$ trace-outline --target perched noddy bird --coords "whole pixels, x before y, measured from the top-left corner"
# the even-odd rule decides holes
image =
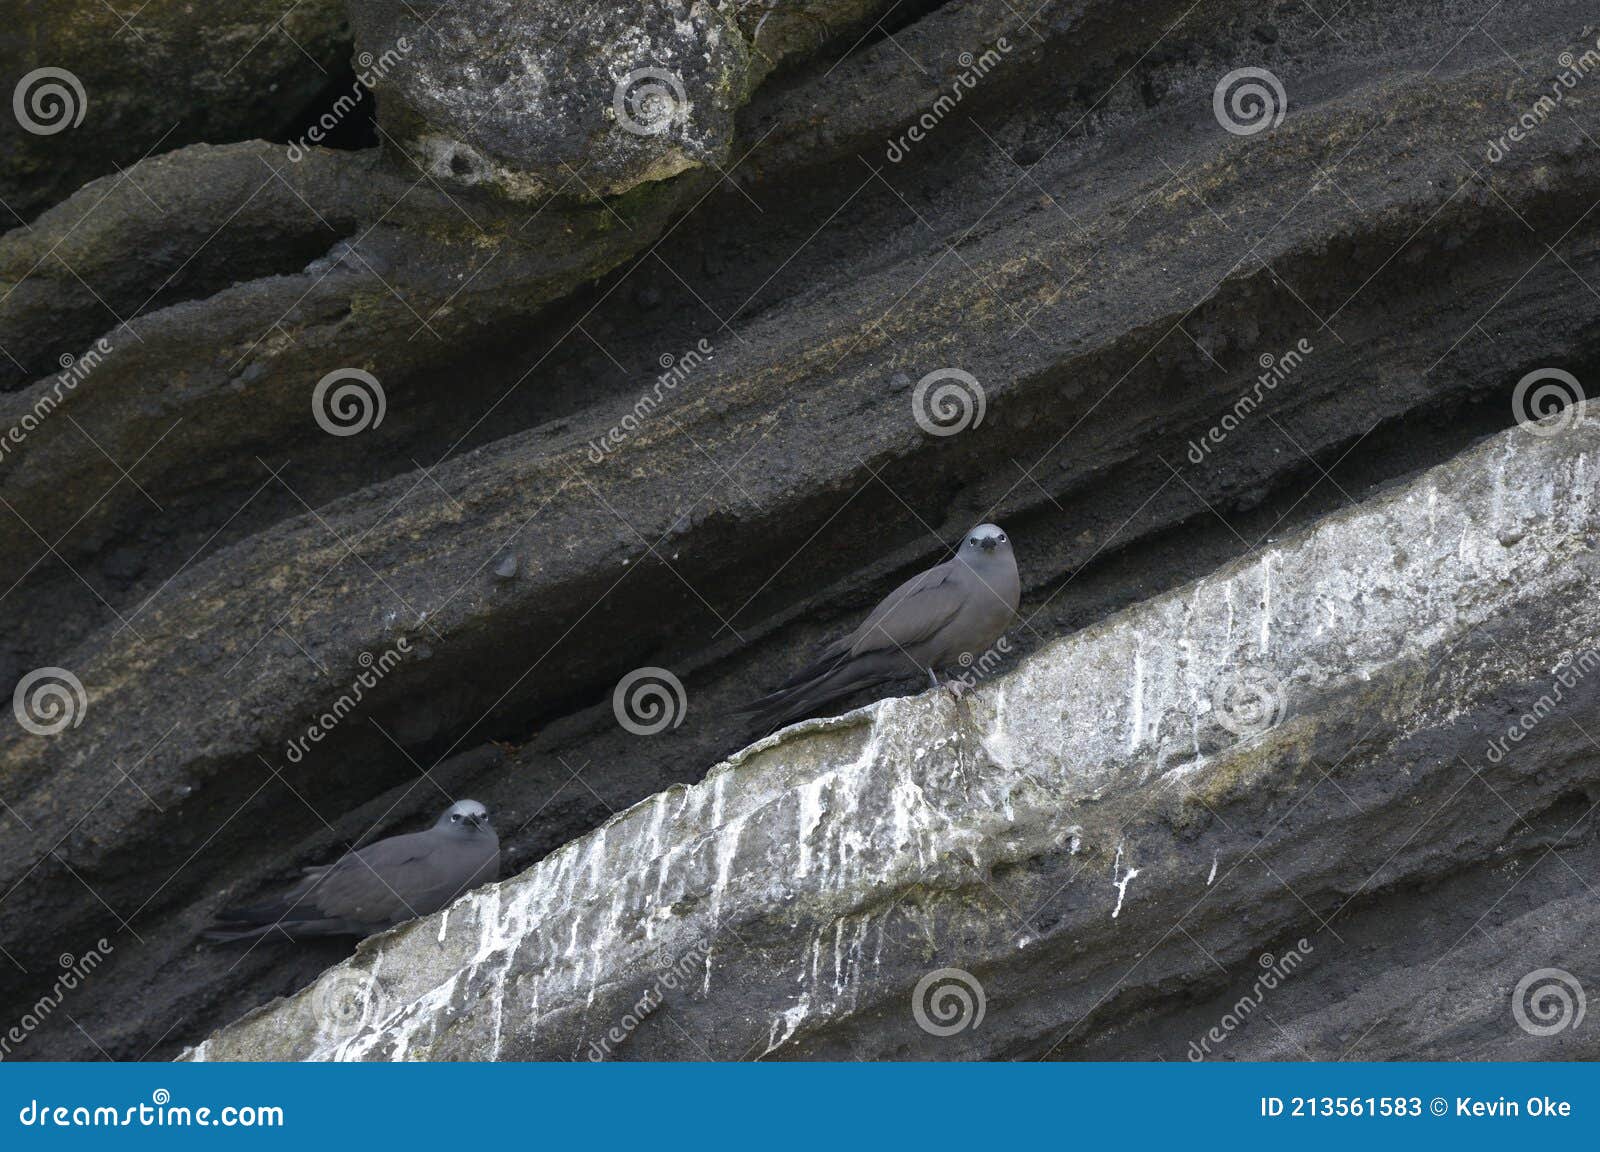
[[[856,630],[827,646],[818,658],[774,692],[742,709],[770,730],[850,693],[916,673],[925,673],[933,686],[939,685],[935,670],[974,661],[1001,636],[1016,612],[1020,597],[1020,581],[1010,539],[999,526],[982,523],[968,532],[952,558],[906,581],[885,598]]]
[[[346,854],[331,865],[304,869],[305,877],[280,898],[255,905],[227,909],[218,914],[218,923],[204,934],[209,940],[228,941],[256,938],[278,930],[292,938],[335,935],[368,935],[442,908],[464,892],[498,878],[500,858],[498,838],[483,804],[463,799],[451,805],[429,830],[387,838]]]

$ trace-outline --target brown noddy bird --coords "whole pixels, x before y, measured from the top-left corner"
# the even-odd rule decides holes
[[[276,900],[223,910],[204,937],[218,941],[250,940],[278,930],[291,938],[336,935],[365,936],[442,908],[468,890],[498,878],[500,858],[498,838],[483,804],[463,799],[451,805],[429,830],[384,839],[347,854],[330,865],[304,869],[305,878]]]
[[[885,598],[856,630],[827,646],[817,658],[772,693],[741,709],[769,729],[785,724],[855,691],[921,672],[937,687],[936,669],[969,664],[998,640],[1015,615],[1021,597],[1019,576],[1009,536],[995,524],[980,524],[967,533],[955,554],[948,560],[906,581]]]

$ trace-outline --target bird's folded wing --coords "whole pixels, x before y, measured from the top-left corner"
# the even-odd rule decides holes
[[[850,652],[851,656],[858,657],[877,651],[896,648],[907,649],[933,636],[959,613],[967,598],[967,592],[954,580],[948,566],[944,565],[924,573],[901,586],[877,608],[854,634]]]
[[[347,855],[328,868],[313,889],[309,900],[326,916],[374,923],[397,921],[431,910],[433,891],[449,880],[439,874],[436,839],[422,832],[387,839]]]

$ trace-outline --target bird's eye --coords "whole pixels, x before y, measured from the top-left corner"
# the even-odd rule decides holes
[[[460,814],[452,814],[451,818],[453,822],[459,822],[461,818]]]
[[[1001,543],[1008,541],[1006,535],[1002,533],[998,538]]]
[[[979,542],[976,537],[970,539],[969,543],[974,546],[977,546]]]

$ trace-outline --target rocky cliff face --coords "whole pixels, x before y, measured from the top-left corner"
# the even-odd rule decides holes
[[[317,25],[341,64],[316,80],[274,24],[226,83],[281,86],[280,123],[204,92],[170,97],[212,111],[163,144],[164,111],[127,98],[128,76],[79,65],[85,114],[24,142],[48,161],[0,244],[0,688],[60,683],[68,721],[0,724],[0,1000],[19,1017],[50,988],[60,955],[114,949],[13,1055],[173,1055],[277,996],[295,994],[206,1042],[204,1056],[1166,1055],[1580,1055],[1585,1030],[1537,1037],[1510,1015],[1515,985],[1545,967],[1594,986],[1581,948],[1596,863],[1588,589],[1594,427],[1555,410],[1590,378],[1597,334],[1600,34],[1580,3],[1352,5],[1333,14],[1270,2],[888,4],[821,0],[614,6],[357,3]],[[1025,581],[1020,624],[962,697],[918,695],[760,742],[728,715],[982,518],[1012,532]],[[365,839],[425,823],[446,795],[477,797],[497,814],[511,879],[359,950],[335,943],[219,950],[196,943],[207,917]],[[637,668],[669,671],[673,726],[620,722],[612,691]],[[54,48],[83,15],[6,47],[6,79],[75,63]],[[128,156],[95,144],[109,106]]]
[[[1580,1057],[1600,1050],[1576,1028],[1552,1042],[1515,1026],[1510,993],[1527,972],[1555,966],[1593,984],[1590,814],[1600,794],[1600,749],[1583,734],[1600,684],[1593,478],[1600,463],[1600,421],[1550,437],[1546,426],[1513,430],[1407,485],[1033,654],[1012,672],[959,695],[933,692],[798,726],[739,753],[692,787],[674,787],[640,803],[516,877],[370,943],[303,992],[215,1035],[194,1053],[203,1058],[363,1059],[1131,1056],[1179,1060],[1260,976],[1273,975],[1250,1030],[1207,1045],[1219,1056],[1411,1056]]]

